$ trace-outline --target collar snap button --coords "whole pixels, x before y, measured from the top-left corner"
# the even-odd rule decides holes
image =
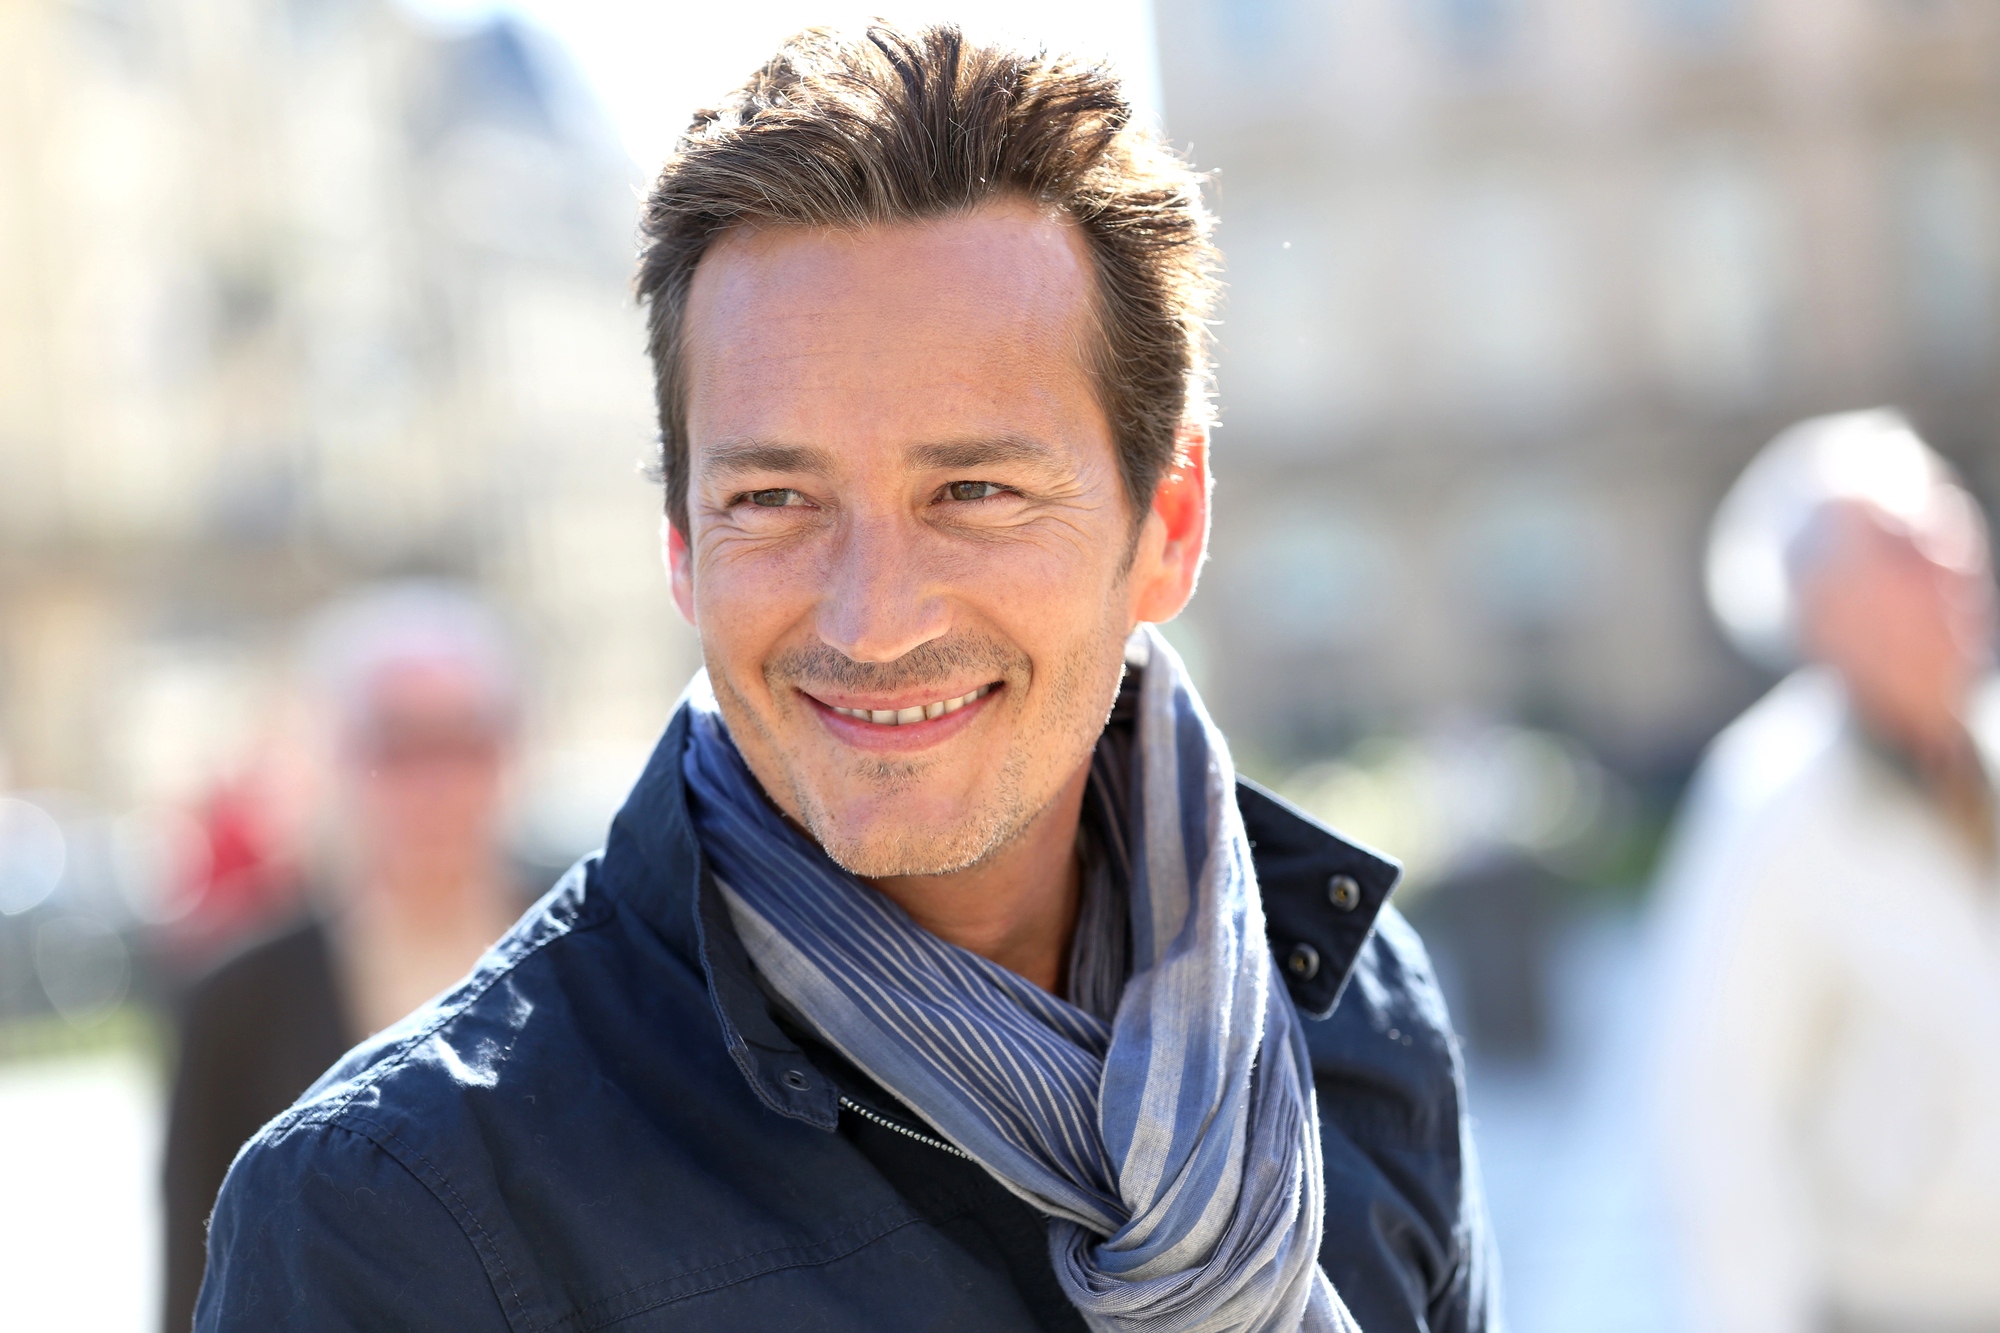
[[[806,1074],[797,1070],[786,1070],[782,1077],[785,1084],[794,1090],[803,1091],[810,1087],[810,1080]]]
[[[1345,874],[1335,874],[1328,880],[1328,892],[1329,900],[1335,908],[1343,912],[1352,912],[1359,906],[1361,899],[1361,891],[1359,883],[1353,876]]]
[[[1320,956],[1314,947],[1304,942],[1295,945],[1286,957],[1285,966],[1292,976],[1301,981],[1309,981],[1317,974],[1320,964]]]

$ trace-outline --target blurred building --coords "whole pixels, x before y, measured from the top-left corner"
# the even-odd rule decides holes
[[[421,571],[472,578],[515,614],[537,664],[535,829],[556,852],[588,846],[695,662],[658,572],[656,495],[638,474],[652,434],[641,320],[629,296],[636,174],[608,124],[557,53],[511,21],[438,32],[381,0],[18,0],[0,7],[0,789],[66,789],[106,808],[195,801],[273,727],[293,617],[345,583]]]
[[[1749,455],[1782,424],[1807,413],[1900,402],[1990,497],[2000,479],[1995,390],[1995,169],[2000,166],[2000,3],[1968,0],[1156,0],[1169,132],[1215,175],[1230,282],[1220,333],[1222,421],[1214,560],[1186,631],[1219,715],[1253,759],[1286,766],[1379,728],[1421,729],[1455,716],[1512,718],[1577,734],[1629,772],[1672,771],[1762,685],[1710,628],[1699,595],[1699,549],[1712,508]]]

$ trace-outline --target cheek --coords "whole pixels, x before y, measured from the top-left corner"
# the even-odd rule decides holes
[[[1886,622],[1884,628],[1894,624],[1893,633],[1918,639],[1935,649],[1945,648],[1954,639],[1958,614],[1950,589],[1940,580],[1931,577],[1907,578],[1902,586],[1882,598],[1886,611],[1895,618]]]
[[[1898,682],[1912,688],[1932,689],[1941,678],[1954,674],[1962,657],[1963,620],[1947,591],[1927,577],[1860,579],[1849,591],[1847,634],[1851,644],[1849,653],[1863,669],[1881,678],[1886,687]]]
[[[1104,620],[1118,614],[1122,548],[1111,540],[1066,533],[1057,541],[1000,544],[974,552],[951,571],[951,582],[970,599],[1001,621],[1025,645],[1033,641],[1060,642],[1101,633]]]
[[[705,552],[698,565],[692,589],[704,651],[728,662],[765,649],[812,601],[812,584],[809,571],[817,566],[801,545],[779,550],[742,543],[719,543]]]
[[[1881,568],[1865,568],[1848,575],[1834,595],[1834,608],[1848,634],[1865,642],[1906,640],[1912,632],[1921,634],[1924,621],[1930,617],[1935,601],[1932,589],[1922,583]]]
[[[1034,666],[1034,711],[1026,726],[1031,734],[1085,735],[1092,744],[1115,695],[1122,666],[1122,646],[1130,625],[1120,572],[1122,561],[1104,556],[1106,550],[1120,557],[1123,549],[1106,547],[1081,560],[1071,555],[1008,559],[1000,563],[984,608],[998,629],[1026,653]],[[1065,747],[1062,762],[1071,760]]]
[[[1979,582],[1957,587],[1951,597],[1955,626],[1959,636],[1982,657],[1989,656],[1993,646],[1991,642],[1996,629],[1994,601],[1991,592]]]
[[[382,819],[420,827],[441,814],[461,814],[481,812],[494,803],[502,786],[499,771],[480,764],[442,762],[431,764],[415,764],[383,771],[364,788],[367,805]]]

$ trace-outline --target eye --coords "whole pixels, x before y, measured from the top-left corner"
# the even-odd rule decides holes
[[[965,502],[975,501],[1002,493],[1004,488],[996,484],[978,481],[956,481],[945,486],[945,493],[951,500]]]
[[[790,488],[770,488],[751,492],[747,496],[750,503],[758,507],[784,507],[790,504],[799,494]]]

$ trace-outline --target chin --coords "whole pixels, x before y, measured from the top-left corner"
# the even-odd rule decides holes
[[[971,799],[943,800],[934,788],[926,800],[906,787],[895,793],[831,802],[823,801],[817,793],[799,792],[802,823],[831,859],[854,876],[869,879],[949,874],[976,866],[1013,839],[1033,819],[1033,811],[1022,812],[1020,799],[992,792]],[[911,808],[935,804],[938,809]]]
[[[851,874],[864,879],[948,874],[977,865],[1007,840],[1009,832],[982,820],[931,821],[900,819],[822,819],[819,812],[807,808],[806,829],[836,863]]]

